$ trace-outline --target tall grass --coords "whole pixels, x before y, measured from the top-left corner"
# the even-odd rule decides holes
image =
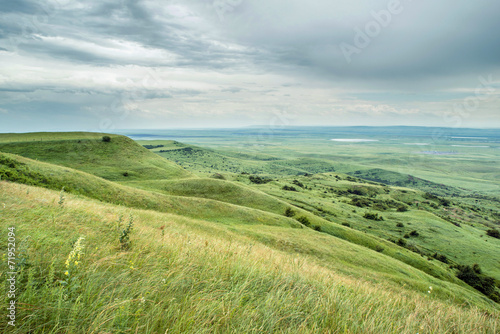
[[[306,255],[273,249],[216,224],[165,214],[102,204],[68,195],[64,208],[57,204],[58,192],[29,187],[8,183],[1,181],[0,201],[6,205],[0,212],[2,229],[15,224],[20,236],[31,235],[26,247],[26,265],[20,268],[17,327],[8,329],[6,321],[0,323],[0,330],[15,333],[285,333],[497,333],[500,327],[499,311],[482,309],[472,306],[459,306],[435,296],[434,291],[430,294],[380,281],[371,281],[350,277],[319,264]],[[129,251],[123,252],[116,234],[116,222],[119,215],[134,215],[134,232],[130,237],[134,245]],[[81,236],[85,246],[76,270],[71,273],[71,278],[65,275],[67,258],[74,254]],[[2,309],[5,304],[5,285],[1,285]],[[5,250],[5,240],[0,240],[1,250]]]

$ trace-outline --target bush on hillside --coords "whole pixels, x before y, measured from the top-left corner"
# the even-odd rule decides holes
[[[408,211],[408,210],[407,206],[401,205],[403,206],[399,206],[397,209],[397,212],[404,212]]]
[[[306,187],[304,185],[304,184],[297,180],[294,180],[292,183],[302,188]]]
[[[487,231],[486,234],[491,237],[495,238],[500,239],[500,231],[496,229],[491,229]]]
[[[297,189],[295,187],[291,186],[284,185],[282,189],[286,191],[297,191]]]
[[[443,263],[447,264],[449,263],[448,259],[445,255],[437,253],[435,253],[431,256],[434,258]]]
[[[419,233],[415,230],[412,231],[408,234],[413,237],[418,237],[419,235]]]
[[[378,221],[382,221],[385,219],[377,213],[372,213],[366,212],[363,217],[366,219]]]
[[[297,221],[303,225],[310,228],[311,224],[308,218],[304,216],[301,216],[297,218]]]
[[[397,245],[404,247],[408,244],[407,243],[406,240],[400,238],[397,242]]]
[[[103,142],[110,142],[111,140],[112,139],[108,136],[103,136],[102,139]]]
[[[370,206],[372,202],[370,200],[363,197],[356,197],[352,199],[350,204],[355,206],[363,208],[364,207],[368,207]]]
[[[495,293],[495,279],[486,275],[482,274],[479,265],[476,264],[472,266],[466,265],[459,265],[458,268],[457,277],[472,287],[488,296],[489,296]]]
[[[263,184],[267,183],[271,181],[271,179],[264,178],[258,177],[260,176],[256,176],[250,175],[249,178],[250,182],[257,184]]]
[[[288,207],[285,210],[284,215],[287,217],[292,217],[296,214],[295,212],[292,208]]]

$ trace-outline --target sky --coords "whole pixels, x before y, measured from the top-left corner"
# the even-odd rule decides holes
[[[455,127],[500,128],[500,2],[496,0],[471,1],[461,0],[368,0],[350,1],[328,0],[159,0],[88,0],[84,1],[68,0],[0,0],[0,132],[55,131],[109,131],[117,129],[212,128],[255,126],[346,125],[411,125]]]

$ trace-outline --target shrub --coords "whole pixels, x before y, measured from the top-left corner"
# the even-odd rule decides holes
[[[396,226],[401,228],[404,227],[404,224],[400,222],[396,224]]]
[[[286,191],[296,191],[298,190],[294,187],[285,185],[282,189]]]
[[[368,219],[378,221],[382,221],[385,219],[377,213],[372,213],[366,212],[363,217],[366,219]]]
[[[442,254],[436,253],[435,254],[434,252],[433,257],[439,261],[444,263],[446,264],[450,263],[449,262],[446,256]]]
[[[364,207],[368,207],[370,206],[372,202],[369,200],[365,198],[361,197],[358,197],[351,199],[351,205],[357,206],[362,208]]]
[[[103,136],[102,139],[103,142],[110,142],[111,140],[112,139],[108,136]]]
[[[304,184],[297,180],[294,180],[292,183],[302,188],[306,187],[304,185]]]
[[[348,193],[356,195],[362,196],[366,195],[366,192],[362,189],[357,188],[353,188],[351,189],[347,189]],[[348,179],[348,180],[352,182],[356,181],[354,179],[350,180],[349,176]]]
[[[400,238],[397,242],[397,245],[404,247],[408,244],[407,243],[406,240]]]
[[[313,229],[316,231],[322,232],[321,231],[321,227],[319,225],[315,225]]]
[[[403,238],[407,239],[411,237],[410,236],[407,232],[403,237]]]
[[[345,222],[343,223],[342,224],[342,225],[347,227],[351,227],[351,225],[349,223]]]
[[[310,228],[311,224],[308,218],[304,216],[301,216],[297,218],[297,221],[303,225]]]
[[[489,296],[495,292],[495,279],[491,277],[481,274],[481,270],[478,264],[474,264],[472,267],[468,265],[458,265],[458,272],[456,276],[463,281],[477,290]]]
[[[285,215],[287,217],[293,217],[296,213],[292,208],[288,207],[285,210],[284,216]]]
[[[259,184],[263,184],[267,183],[271,181],[271,179],[264,178],[258,177],[260,176],[255,176],[251,175],[250,177],[249,175],[249,179],[252,183]]]
[[[490,229],[485,233],[489,236],[495,238],[500,239],[500,231],[496,229]]]
[[[415,237],[419,236],[419,233],[415,230],[414,230],[410,232],[410,236]]]
[[[407,206],[401,205],[403,206],[399,206],[397,209],[397,212],[404,212],[408,211],[408,210]]]

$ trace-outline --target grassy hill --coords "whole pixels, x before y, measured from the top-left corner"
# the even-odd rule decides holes
[[[179,166],[150,152],[146,149],[138,145],[132,140],[124,136],[110,135],[110,142],[103,142],[102,137],[106,134],[92,133],[80,133],[43,133],[17,134],[0,134],[0,152],[16,154],[33,159],[81,170],[112,181],[131,180],[170,179],[175,178],[194,177],[191,173]]]
[[[289,205],[261,192],[249,190],[235,184],[212,180],[198,183],[199,179],[168,182],[170,195],[166,192],[146,191],[166,183],[149,181],[141,186],[144,190],[108,181],[83,172],[6,154],[0,154],[0,162],[3,166],[0,170],[1,178],[33,185],[39,185],[53,189],[64,189],[68,192],[128,207],[149,209],[179,214],[194,218],[203,219],[224,224],[237,225],[245,224],[258,225],[274,225],[298,228],[305,227],[293,218],[284,216],[284,211]],[[385,254],[438,278],[460,284],[454,275],[437,263],[429,262],[421,256],[387,241],[329,221],[304,209],[294,206],[295,218],[304,217],[309,221],[306,227],[317,230]],[[224,192],[223,188],[232,190]],[[203,186],[213,191],[207,191]]]
[[[67,194],[63,207],[58,204],[59,192],[1,181],[0,186],[2,229],[15,225],[23,262],[19,262],[18,295],[18,326],[9,332],[17,333],[74,332],[134,332],[153,333],[168,329],[172,332],[298,332],[309,333],[336,331],[359,333],[402,333],[429,332],[494,333],[500,325],[497,310],[486,300],[472,290],[438,280],[393,260],[382,259],[383,255],[310,230],[285,229],[291,233],[261,227],[238,230],[227,226],[154,211],[144,211],[102,203]],[[133,217],[129,248],[120,248],[120,232],[129,221],[129,214]],[[78,262],[65,263],[80,236],[84,249]],[[282,243],[280,250],[265,243]],[[1,286],[2,299],[6,297],[5,285]],[[7,243],[2,239],[0,245],[3,251]],[[260,234],[258,242],[250,234]],[[6,330],[6,322],[1,322],[2,330]],[[291,251],[296,246],[303,251]],[[322,256],[311,256],[318,251]]]
[[[56,134],[0,135],[0,212],[2,229],[16,225],[19,248],[19,318],[26,319],[16,332],[164,332],[167,327],[172,332],[333,332],[369,333],[461,332],[494,333],[499,327],[500,306],[456,277],[456,270],[449,265],[479,263],[486,274],[497,276],[499,240],[484,236],[486,225],[476,223],[477,217],[466,222],[443,214],[443,210],[463,209],[450,202],[445,208],[440,197],[429,197],[421,191],[382,185],[335,172],[301,176],[273,175],[261,183],[255,183],[249,175],[206,168],[200,176],[217,173],[214,178],[200,177],[153,153],[172,150],[193,153],[197,148],[177,142],[151,143],[147,149],[125,137],[109,135],[109,143],[102,140],[103,134],[72,133]],[[86,247],[81,261],[65,263],[79,236]],[[252,156],[227,156],[217,151],[198,149],[202,152],[227,161],[249,162]],[[428,255],[437,249],[451,261],[444,263]],[[321,162],[301,160],[302,167],[320,168]],[[254,162],[277,164],[275,159],[260,155]],[[365,213],[376,213],[385,218],[377,221],[365,218]],[[7,243],[5,238],[0,241],[0,248],[6,255]],[[419,236],[403,237],[415,229]],[[127,224],[132,221],[132,230],[127,232]],[[0,291],[5,302],[6,291]]]

